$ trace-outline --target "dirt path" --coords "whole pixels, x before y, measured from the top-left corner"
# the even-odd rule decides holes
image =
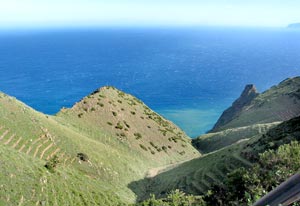
[[[190,159],[184,161],[171,164],[155,168],[153,168],[149,169],[146,175],[146,178],[152,178],[158,175],[159,174],[174,168],[184,163],[197,158],[198,157]]]

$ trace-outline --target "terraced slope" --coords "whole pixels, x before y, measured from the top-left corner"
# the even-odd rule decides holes
[[[210,133],[202,135],[199,137],[192,140],[192,144],[202,153],[207,153],[215,151],[238,142],[245,141],[257,135],[266,133],[267,131],[280,123],[281,122],[276,122],[272,123],[260,124],[250,125],[252,126],[239,127],[230,129],[226,129],[226,130],[214,133]]]
[[[165,120],[140,103],[135,110],[130,104],[129,100],[118,98],[129,106],[124,105],[125,112],[121,107],[115,107],[117,99],[110,100],[105,98],[102,103],[96,104],[96,94],[99,98],[100,92],[85,98],[71,109],[65,109],[56,116],[45,115],[36,111],[15,99],[0,92],[0,150],[1,154],[0,202],[4,205],[117,205],[135,202],[135,194],[126,186],[131,182],[144,178],[149,169],[200,156],[198,152],[193,148],[183,132],[178,129],[174,124]],[[45,168],[45,164],[55,156],[59,157],[59,163],[53,174]],[[111,90],[118,94],[118,90],[107,87],[102,95],[109,95]],[[146,111],[144,124],[139,111]],[[131,117],[140,118],[141,123],[135,124],[136,119],[132,120]],[[119,93],[127,98],[135,98],[123,93]],[[112,108],[117,109],[117,117],[112,112]],[[136,99],[133,104],[139,104]],[[95,107],[95,110],[89,107],[85,105]],[[143,145],[146,149],[139,146]]]
[[[216,125],[211,132],[216,132],[225,130],[231,128],[241,127],[256,124],[270,123],[278,121],[285,121],[300,115],[300,77],[293,77],[285,80],[278,85],[272,87],[268,90],[260,94],[248,103],[242,107],[242,109],[235,115],[233,119],[225,123],[226,124]],[[218,122],[222,119],[226,119],[223,114]]]
[[[260,154],[270,149],[278,149],[278,146],[300,140],[300,117],[296,117],[292,119],[279,124],[271,129],[265,134],[255,136],[248,140],[235,144],[214,152],[204,155],[201,157],[184,163],[167,171],[161,173],[154,177],[145,179],[141,181],[134,182],[129,186],[134,190],[139,184],[139,186],[143,185],[146,189],[143,191],[139,190],[135,191],[138,195],[140,200],[148,198],[151,193],[159,197],[162,197],[174,189],[180,189],[186,193],[195,195],[204,194],[208,191],[213,184],[222,182],[226,174],[240,167],[247,167],[251,166],[253,162],[257,161],[259,152]]]
[[[154,194],[158,197],[163,197],[171,191],[177,189],[179,189],[189,194],[197,195],[206,193],[214,183],[221,183],[226,175],[226,174],[235,169],[242,166],[246,167],[252,164],[240,154],[245,143],[243,142],[212,153],[208,154],[196,159],[183,163],[176,167],[158,174],[157,176],[139,181],[136,181],[130,184],[130,188],[137,194],[139,198],[138,200],[148,199],[150,194]],[[146,190],[135,190],[135,188],[141,188],[142,186]]]

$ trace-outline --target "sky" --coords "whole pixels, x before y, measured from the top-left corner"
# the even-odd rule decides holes
[[[58,27],[97,26],[151,26],[156,25],[161,26],[168,25],[172,26],[193,25],[216,26],[256,26],[279,27],[285,26],[291,23],[300,22],[300,0],[0,0],[0,28],[42,27]]]

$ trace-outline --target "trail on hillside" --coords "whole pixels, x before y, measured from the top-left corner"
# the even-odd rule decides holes
[[[179,165],[180,165],[186,162],[190,161],[194,159],[195,159],[197,158],[193,158],[191,159],[190,159],[179,162],[167,165],[155,168],[153,168],[149,169],[146,175],[146,178],[152,178],[156,176],[161,173],[165,172],[178,166]]]

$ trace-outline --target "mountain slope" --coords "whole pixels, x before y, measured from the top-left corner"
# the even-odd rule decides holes
[[[79,102],[71,109],[64,109],[56,116],[46,115],[36,111],[15,99],[0,92],[0,142],[1,162],[0,173],[5,174],[0,181],[0,202],[6,205],[33,205],[37,204],[44,205],[64,205],[68,204],[77,205],[117,205],[127,203],[133,203],[136,195],[126,186],[131,182],[145,177],[149,169],[198,157],[199,153],[192,146],[184,133],[173,124],[156,114],[138,100],[131,96],[112,88],[105,88],[101,94],[97,92]],[[59,161],[54,172],[49,171],[44,165],[51,163],[56,155]],[[124,105],[125,112],[121,107],[115,107],[117,100],[114,95],[120,94],[125,98],[117,98],[129,105]],[[103,98],[103,106],[95,104],[97,100],[96,95],[107,95],[108,98]],[[146,119],[143,123],[140,110],[148,112],[142,116]],[[117,108],[117,118],[112,112]],[[139,123],[134,124],[137,118],[141,119]],[[85,107],[86,105],[95,107],[95,109]],[[146,150],[139,145],[144,145]],[[130,104],[136,104],[132,108]]]
[[[280,124],[268,131],[266,135],[257,135],[250,139],[208,154],[201,157],[184,163],[167,171],[163,172],[152,178],[145,179],[141,181],[134,182],[130,185],[133,190],[138,184],[141,188],[142,184],[146,189],[143,191],[135,191],[141,200],[147,199],[150,194],[154,194],[158,197],[163,197],[171,191],[177,189],[181,190],[188,194],[200,195],[206,193],[211,188],[213,184],[221,184],[228,173],[240,167],[251,167],[253,163],[258,160],[258,154],[266,151],[270,149],[277,149],[280,145],[287,144],[295,140],[300,141],[300,117],[297,117]]]
[[[243,109],[250,104],[253,99],[259,95],[255,86],[251,84],[250,85],[246,85],[241,95],[238,99],[233,102],[232,106],[225,110],[214,126],[211,132],[216,131],[221,127],[233,120],[242,113]]]
[[[243,106],[239,108],[238,112],[233,113],[229,112],[224,112],[218,121],[218,122],[211,132],[215,132],[220,131],[231,128],[246,126],[256,124],[269,123],[279,121],[285,121],[297,116],[300,114],[300,77],[293,77],[285,80],[278,85],[271,88],[263,93],[260,94],[250,101],[250,102],[246,100],[247,104],[243,104]],[[225,111],[235,111],[232,107]],[[224,122],[223,119],[230,120]]]
[[[245,141],[257,135],[266,133],[269,129],[274,127],[280,123],[282,122],[272,122],[274,123],[256,124],[248,126],[240,127],[229,129],[227,129],[223,131],[201,135],[201,136],[192,140],[192,145],[203,153],[209,153],[233,144],[238,142]]]

